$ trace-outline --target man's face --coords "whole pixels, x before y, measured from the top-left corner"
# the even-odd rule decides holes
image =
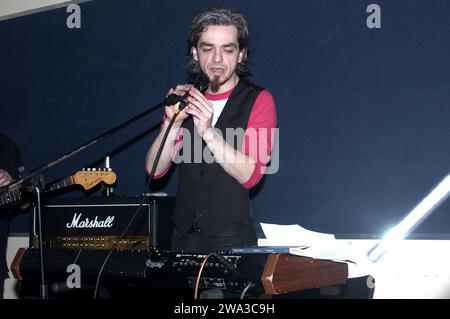
[[[208,26],[201,35],[196,47],[192,48],[193,58],[198,61],[203,72],[207,74],[210,80],[210,87],[211,91],[220,93],[228,90],[237,85],[238,77],[235,71],[237,64],[241,62],[243,57],[244,52],[239,50],[237,31],[236,26]]]

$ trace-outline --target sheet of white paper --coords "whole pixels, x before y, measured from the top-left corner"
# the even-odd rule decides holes
[[[318,259],[322,259],[338,261],[351,261],[351,247],[346,243],[338,242],[333,234],[321,233],[312,231],[297,225],[283,225],[260,223],[266,237],[266,242],[268,246],[290,246],[290,253],[293,254]]]
[[[314,258],[317,259],[322,259],[338,261],[351,261],[350,246],[346,243],[335,241],[329,241],[327,242],[317,243],[307,248],[300,248],[296,247],[290,248],[290,253],[296,255]]]
[[[298,225],[284,225],[261,223],[262,228],[267,240],[267,245],[274,246],[311,246],[320,242],[335,241],[335,236],[332,234],[321,233],[308,230]]]

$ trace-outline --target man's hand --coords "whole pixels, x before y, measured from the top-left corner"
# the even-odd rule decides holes
[[[197,129],[198,134],[202,137],[204,137],[204,134],[211,128],[211,124],[213,115],[213,108],[211,102],[207,100],[201,92],[194,87],[192,87],[189,92],[188,102],[189,102],[188,106],[185,109],[187,114],[192,114],[194,123]]]
[[[2,187],[6,186],[10,184],[14,181],[8,172],[2,169],[0,169],[0,187]],[[29,197],[27,193],[24,194],[26,195],[21,196],[22,198],[11,204],[15,207],[18,207],[22,209],[26,209],[30,205],[30,201]],[[8,207],[5,208],[8,209]],[[4,209],[2,208],[0,208],[0,209]]]
[[[6,171],[2,169],[0,169],[0,187],[3,187],[8,185],[12,183],[13,181],[13,180],[9,173]]]

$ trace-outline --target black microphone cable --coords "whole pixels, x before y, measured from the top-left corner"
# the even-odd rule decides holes
[[[164,134],[156,155],[149,175],[148,181],[146,185],[146,189],[149,189],[152,180],[156,170],[157,165],[169,133],[177,117],[184,107],[188,104],[187,100],[188,92],[183,96],[178,108],[175,112],[171,119],[167,128]],[[123,238],[141,209],[145,201],[146,197],[144,195],[138,207],[125,228],[118,239],[114,243],[112,247],[109,251],[99,271],[96,282],[95,286],[94,295],[94,301],[96,298],[101,276],[105,266],[117,245]],[[198,75],[194,82],[194,86],[198,88],[202,92],[209,84],[209,80],[205,74],[201,73],[202,74]],[[167,104],[173,104],[177,103],[180,98],[176,98],[171,94],[166,100]]]
[[[125,228],[118,239],[115,241],[100,269],[95,286],[94,299],[96,299],[97,295],[98,288],[101,276],[102,273],[106,264],[117,245],[122,239],[125,235],[142,207],[147,197],[143,196],[141,201],[138,207]],[[146,185],[146,189],[148,189],[155,173],[157,164],[162,153],[164,146],[166,140],[176,118],[180,112],[177,110],[174,115],[170,121],[168,126],[164,134],[159,148],[154,160],[149,176],[148,181]]]

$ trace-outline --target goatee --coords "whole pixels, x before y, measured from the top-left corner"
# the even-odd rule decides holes
[[[212,78],[214,79],[211,79],[209,87],[212,93],[214,93],[218,91],[219,90],[222,83],[219,82],[220,77],[221,76],[217,75]]]

